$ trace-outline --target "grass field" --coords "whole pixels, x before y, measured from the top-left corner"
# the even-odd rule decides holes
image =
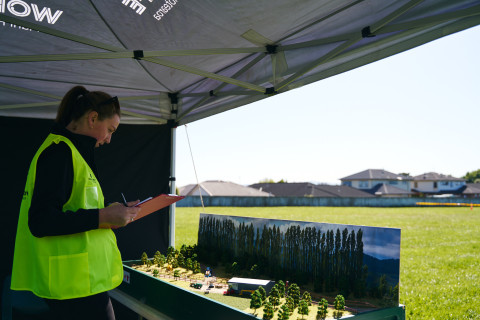
[[[249,208],[213,207],[206,209],[207,213],[292,220],[400,228],[402,236],[401,245],[400,280],[400,303],[406,305],[406,315],[409,320],[480,319],[480,208],[471,209],[467,207],[451,208],[432,207],[414,208],[376,208],[354,207],[259,207]],[[197,243],[198,221],[202,208],[181,208],[176,208],[176,246],[179,247],[183,244],[191,245]]]

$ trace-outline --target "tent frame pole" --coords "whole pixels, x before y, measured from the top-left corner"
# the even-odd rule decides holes
[[[176,156],[176,127],[172,125],[171,132],[171,142],[170,165],[170,194],[176,194],[175,168]],[[175,247],[175,213],[176,205],[174,202],[169,208],[169,247]]]

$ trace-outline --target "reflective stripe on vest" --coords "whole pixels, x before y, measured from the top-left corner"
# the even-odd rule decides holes
[[[83,297],[110,290],[118,286],[123,280],[123,265],[114,234],[111,229],[99,229],[63,236],[50,236],[37,238],[32,235],[28,226],[28,213],[33,195],[38,157],[50,144],[64,142],[71,148],[74,173],[74,182],[70,199],[63,205],[63,211],[75,211],[81,209],[104,208],[104,197],[99,183],[91,169],[70,140],[62,136],[50,134],[42,144],[32,160],[21,205],[16,237],[11,286],[12,290],[28,290],[41,297],[55,299],[67,299]]]

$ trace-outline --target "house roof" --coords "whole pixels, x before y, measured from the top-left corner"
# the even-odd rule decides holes
[[[441,174],[434,172],[429,172],[420,175],[414,176],[413,179],[415,181],[465,181],[465,179],[453,177],[454,176]]]
[[[341,181],[348,180],[410,180],[413,179],[409,176],[404,175],[400,175],[381,169],[368,169],[340,179]]]
[[[302,182],[300,183],[258,183],[249,186],[253,188],[268,192],[278,197],[303,197],[307,196],[316,197],[371,197],[372,195],[363,191],[347,186],[318,185],[307,182]]]
[[[381,195],[408,195],[412,194],[412,192],[384,183],[379,183],[372,188],[367,191],[370,193],[377,196]]]
[[[467,184],[465,188],[462,193],[463,194],[467,195],[476,194],[480,194],[480,184],[472,183],[467,183]]]
[[[328,193],[335,197],[369,197],[372,196],[368,193],[362,190],[357,189],[349,186],[333,185],[317,185],[316,188]]]
[[[207,194],[210,196],[241,196],[264,197],[268,197],[272,195],[268,193],[254,188],[246,186],[241,185],[231,182],[216,180],[214,181],[205,181],[200,183],[199,185],[203,192],[202,194]],[[195,195],[198,194],[197,188],[197,184],[192,184],[179,188],[179,194],[185,196]]]
[[[303,197],[308,195],[312,195],[314,192],[315,185],[311,183],[305,183],[259,183],[250,185],[250,187],[266,192],[270,193],[276,196],[284,196]],[[321,194],[316,196],[322,196]]]

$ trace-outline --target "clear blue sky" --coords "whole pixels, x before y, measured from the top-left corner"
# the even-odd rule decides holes
[[[427,172],[434,172],[461,177],[467,172],[480,169],[480,148],[478,139],[480,128],[480,27],[475,27],[437,40],[366,66],[248,105],[188,124],[177,128],[176,178],[178,187],[197,182],[186,135],[188,131],[199,182],[207,180],[222,180],[247,185],[266,179],[335,184],[340,184],[340,178],[368,169],[382,169],[395,173],[407,172],[414,176]]]

